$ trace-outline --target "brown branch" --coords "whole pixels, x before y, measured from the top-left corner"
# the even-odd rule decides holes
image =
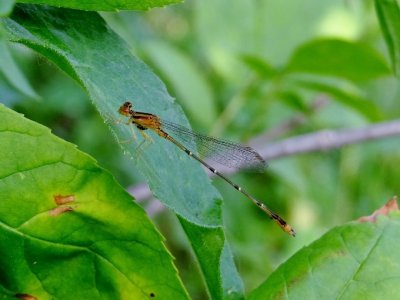
[[[381,139],[386,137],[400,135],[400,120],[396,120],[394,121],[384,122],[356,129],[332,130],[325,130],[295,137],[289,138],[283,141],[264,146],[258,150],[261,155],[264,159],[269,160],[301,153],[320,151],[339,148],[345,145],[358,143],[376,139]]]

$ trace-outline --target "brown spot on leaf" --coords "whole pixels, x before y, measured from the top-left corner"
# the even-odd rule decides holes
[[[31,295],[22,293],[18,293],[14,296],[16,297],[23,300],[36,300],[39,299]]]
[[[60,205],[68,203],[75,201],[75,196],[73,195],[65,195],[67,196],[59,195],[54,195],[54,200],[57,205]]]
[[[386,204],[377,210],[372,213],[371,215],[367,216],[360,217],[358,220],[360,222],[376,222],[377,217],[380,215],[387,215],[392,211],[398,211],[399,209],[399,207],[397,201],[397,196],[393,196],[393,198],[389,200]]]
[[[156,297],[154,296],[156,295],[152,292],[148,295],[152,298]]]
[[[49,211],[49,214],[52,216],[57,216],[61,214],[66,212],[73,211],[73,208],[70,206],[59,206]]]

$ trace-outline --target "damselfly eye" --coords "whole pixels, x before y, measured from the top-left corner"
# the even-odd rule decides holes
[[[132,114],[134,112],[131,109],[132,105],[133,104],[129,102],[125,102],[125,103],[122,104],[124,105],[121,105],[118,111],[121,114],[125,116],[128,116]]]
[[[128,101],[127,101],[122,105],[128,108],[129,109],[133,108],[132,107],[132,103]]]

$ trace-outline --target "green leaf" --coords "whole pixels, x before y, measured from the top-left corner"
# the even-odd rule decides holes
[[[31,98],[36,99],[41,98],[37,94],[33,89],[27,80],[24,75],[14,61],[8,48],[7,41],[0,35],[0,72],[2,72],[4,76],[13,87],[20,92],[25,95]]]
[[[263,59],[260,57],[252,55],[242,55],[241,58],[244,63],[260,77],[264,79],[269,79],[276,75],[277,71]]]
[[[145,10],[156,7],[162,7],[171,4],[182,2],[182,0],[117,0],[112,1],[96,0],[87,1],[77,0],[18,0],[19,3],[44,4],[50,5],[52,6],[70,8],[83,10],[102,11],[134,10]]]
[[[334,97],[335,100],[353,109],[371,121],[379,121],[383,119],[383,112],[374,102],[366,98],[363,91],[358,88],[358,87],[347,81],[339,80],[331,78],[327,78],[313,77],[314,78],[301,79],[299,78],[294,81],[300,86],[308,89],[326,93]]]
[[[396,75],[400,77],[400,9],[397,0],[375,0],[375,6],[380,25],[385,38],[386,44],[388,48],[390,54],[392,65]]]
[[[258,288],[251,293],[249,299],[382,299],[396,299],[398,295],[398,287],[400,283],[400,246],[398,239],[400,232],[400,215],[398,211],[389,217],[380,216],[376,223],[368,222],[354,222],[332,229],[318,240],[310,245],[302,249],[280,267]]]
[[[209,85],[198,69],[189,58],[179,51],[168,44],[160,41],[154,41],[152,42],[147,42],[143,47],[146,54],[154,63],[156,66],[164,75],[176,92],[179,100],[196,121],[206,127],[210,128],[213,122],[216,118],[216,109],[214,105],[212,92]]]
[[[284,89],[277,92],[276,95],[280,99],[289,107],[290,107],[300,112],[306,113],[310,112],[311,108],[303,98],[300,93],[294,90],[286,90]]]
[[[0,17],[6,16],[10,14],[14,5],[15,1],[13,0],[2,0],[0,3]]]
[[[29,5],[18,5],[14,11],[12,18],[3,20],[10,40],[24,44],[34,49],[52,61],[75,79],[86,89],[99,112],[109,121],[110,126],[119,141],[132,141],[133,142],[120,144],[132,158],[133,165],[142,172],[155,196],[199,231],[208,232],[215,228],[215,238],[224,241],[221,245],[226,244],[222,228],[220,201],[220,195],[212,185],[201,166],[172,144],[156,135],[149,133],[153,141],[139,151],[138,147],[142,141],[140,134],[134,142],[132,138],[132,128],[112,120],[121,117],[117,112],[118,107],[128,99],[133,102],[137,110],[156,114],[165,119],[170,119],[187,127],[187,121],[178,107],[174,105],[163,84],[145,65],[131,54],[127,46],[104,22],[96,13]],[[208,264],[209,258],[223,252],[221,248],[217,253],[214,247],[201,243],[193,242],[198,238],[188,229],[186,232],[194,247],[203,247],[202,251],[196,250],[203,272],[211,272],[220,278],[236,276],[236,273],[225,273],[220,264]],[[213,292],[210,287],[215,284],[209,277],[205,277],[209,290]],[[224,291],[211,296],[216,299],[222,299],[221,295],[230,292]],[[230,268],[234,269],[233,260]],[[241,290],[241,286],[233,288]],[[234,282],[241,282],[239,278]]]
[[[197,257],[204,257],[208,258],[199,261],[208,285],[212,299],[243,299],[243,284],[235,267],[230,248],[226,240],[222,228],[203,228],[194,225],[180,218],[181,223],[186,233],[193,238],[190,239]],[[215,271],[213,266],[219,266],[221,269],[222,276]]]
[[[308,73],[340,77],[351,80],[358,81],[364,81],[374,79],[381,76],[389,75],[390,73],[385,61],[378,53],[368,46],[342,40],[332,39],[321,39],[319,40],[314,40],[301,46],[293,55],[286,69],[286,72],[293,72]]]
[[[113,298],[117,295],[122,298],[152,298],[152,294],[162,299],[187,299],[188,296],[179,279],[171,257],[162,242],[162,238],[143,211],[122,188],[108,172],[98,166],[92,158],[77,150],[75,146],[62,140],[51,134],[49,130],[0,105],[0,166],[0,255],[2,295],[28,294],[40,299],[96,299],[100,297]],[[59,195],[61,200],[70,201],[64,204],[56,204]]]

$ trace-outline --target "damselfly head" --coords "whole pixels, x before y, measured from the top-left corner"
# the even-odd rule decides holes
[[[121,115],[128,116],[130,116],[133,112],[132,107],[132,103],[128,101],[126,102],[122,105],[120,107],[118,111]]]

